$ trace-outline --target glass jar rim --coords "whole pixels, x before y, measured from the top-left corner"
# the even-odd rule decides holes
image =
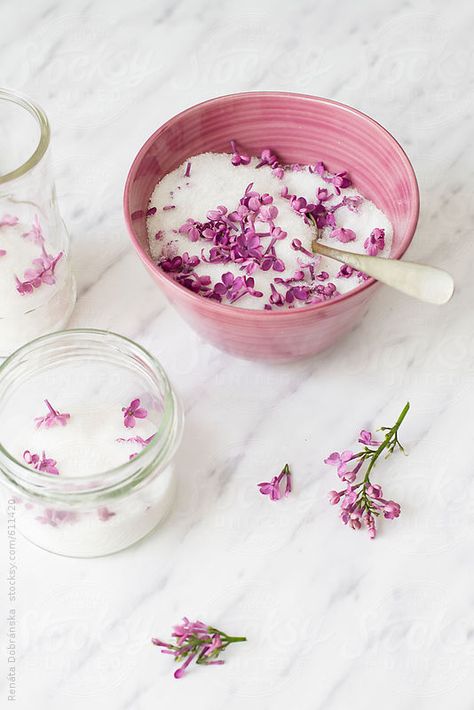
[[[131,339],[111,331],[96,329],[81,328],[62,330],[39,337],[20,347],[0,364],[0,381],[11,366],[41,344],[70,336],[93,336],[102,338],[124,343],[133,348],[143,357],[164,386],[163,413],[157,432],[150,443],[139,451],[132,459],[112,468],[86,476],[69,476],[63,478],[35,470],[9,452],[0,442],[0,476],[5,479],[5,473],[1,463],[10,465],[20,473],[7,476],[10,482],[17,485],[21,484],[29,494],[43,495],[70,500],[90,495],[110,495],[111,491],[129,487],[144,479],[159,466],[163,468],[168,463],[175,451],[181,437],[183,422],[183,417],[180,405],[172,388],[167,375],[159,361],[147,350]],[[140,463],[145,463],[144,470],[135,470]],[[80,484],[80,489],[73,487]],[[176,424],[175,431],[172,424]]]
[[[14,170],[4,174],[0,174],[0,184],[6,183],[14,180],[22,176],[27,173],[39,163],[48,149],[50,142],[50,126],[46,115],[42,108],[24,95],[18,92],[0,87],[0,101],[9,101],[16,104],[30,113],[36,120],[40,129],[40,137],[36,148],[29,158]]]

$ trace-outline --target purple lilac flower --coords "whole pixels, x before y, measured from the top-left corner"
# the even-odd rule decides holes
[[[186,234],[191,241],[194,242],[198,241],[201,235],[201,233],[198,227],[199,223],[195,222],[195,220],[188,218],[184,224],[179,227],[178,232],[182,234]]]
[[[273,477],[270,482],[264,482],[257,484],[261,494],[269,496],[271,500],[279,500],[283,497],[288,496],[292,489],[292,475],[288,464],[286,464],[278,476]],[[282,492],[281,485],[283,479],[285,482],[285,487]]]
[[[336,276],[336,278],[349,278],[353,275],[354,271],[353,267],[350,266],[346,264],[345,264],[340,267],[340,268]]]
[[[374,440],[370,431],[365,430],[361,430],[360,434],[359,435],[358,442],[363,444],[367,446],[379,446],[381,442],[379,441]]]
[[[127,407],[123,407],[122,411],[124,414],[124,424],[126,428],[134,428],[136,424],[136,419],[143,419],[147,417],[148,413],[147,409],[140,406],[140,398],[134,398]]]
[[[276,155],[272,153],[270,149],[267,148],[262,150],[260,157],[260,160],[256,167],[259,168],[266,164],[271,166],[278,162],[278,159]]]
[[[381,250],[382,252],[385,247],[385,234],[384,229],[375,228],[371,233],[369,237],[364,241],[364,247],[367,253],[372,256],[376,256]]]
[[[65,426],[70,418],[70,413],[61,413],[53,408],[49,401],[46,398],[44,401],[49,411],[45,416],[35,418],[35,424],[36,428],[50,428],[57,425]]]
[[[342,200],[342,205],[346,206],[351,211],[356,213],[359,211],[360,207],[364,200],[361,196],[357,195],[352,197],[344,196]]]
[[[239,153],[235,141],[231,139],[230,143],[232,152],[232,156],[231,161],[234,166],[242,165],[246,165],[250,163],[250,156],[243,153]]]
[[[57,468],[57,463],[54,459],[46,457],[44,450],[41,455],[41,456],[26,449],[23,453],[23,458],[26,463],[37,471],[49,473],[54,475],[58,475],[59,471]]]

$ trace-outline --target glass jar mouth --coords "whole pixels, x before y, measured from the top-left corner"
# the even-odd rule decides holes
[[[37,122],[40,130],[40,135],[38,143],[35,149],[28,159],[16,168],[4,174],[0,174],[0,185],[16,179],[27,173],[38,164],[45,154],[49,146],[50,140],[50,128],[48,120],[45,113],[40,107],[25,96],[15,91],[0,88],[0,101],[9,101],[29,112]]]
[[[166,466],[174,454],[181,438],[183,419],[180,405],[172,389],[165,371],[157,359],[138,343],[122,335],[99,329],[71,329],[60,331],[40,337],[19,348],[0,365],[0,384],[10,370],[14,370],[28,354],[57,339],[79,336],[97,337],[113,347],[113,342],[125,344],[139,354],[157,377],[163,387],[163,413],[157,431],[152,440],[131,459],[119,465],[103,471],[87,475],[61,477],[33,469],[24,462],[16,457],[0,442],[0,476],[14,485],[18,485],[30,494],[53,496],[69,501],[89,495],[105,495],[137,485],[151,473]],[[5,473],[5,467],[10,470]]]

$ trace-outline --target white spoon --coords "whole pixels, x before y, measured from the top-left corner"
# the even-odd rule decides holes
[[[348,265],[399,291],[425,302],[439,305],[447,303],[452,297],[454,290],[454,282],[452,276],[446,271],[430,266],[392,259],[365,255],[341,250],[321,244],[316,237],[312,243],[312,251]]]

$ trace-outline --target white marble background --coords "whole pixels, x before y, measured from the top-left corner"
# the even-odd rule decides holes
[[[71,232],[80,296],[71,326],[107,327],[136,339],[160,357],[185,402],[188,423],[178,460],[181,478],[177,505],[165,527],[136,547],[107,559],[77,560],[55,557],[18,540],[18,708],[25,710],[151,710],[158,707],[329,710],[362,710],[380,703],[387,710],[474,709],[474,584],[472,570],[474,507],[472,428],[474,356],[472,305],[473,150],[472,146],[474,10],[468,0],[440,1],[238,1],[101,0],[0,2],[0,84],[27,92],[44,106],[53,125],[54,160],[61,209]],[[412,158],[420,183],[423,212],[409,257],[451,269],[458,289],[452,304],[438,310],[381,288],[361,326],[330,351],[303,364],[273,367],[234,360],[201,341],[170,309],[131,249],[122,220],[121,199],[126,172],[138,148],[155,128],[181,109],[210,97],[239,90],[290,89],[345,101],[374,116],[397,137]],[[394,458],[381,469],[380,480],[403,508],[401,519],[384,524],[376,542],[343,527],[325,498],[335,476],[321,461],[328,452],[351,444],[361,426],[391,424],[407,399],[413,404],[402,433],[411,455]],[[223,668],[197,668],[180,681],[172,679],[172,662],[149,643],[151,635],[165,636],[182,614],[202,618],[233,633],[248,635],[248,644],[231,650]],[[294,470],[295,494],[278,505],[258,495],[255,483],[274,475],[287,460]],[[1,707],[6,707],[6,658],[2,650],[0,681]],[[0,541],[3,580],[6,573],[7,532]],[[2,581],[1,610],[7,607],[7,590]]]

